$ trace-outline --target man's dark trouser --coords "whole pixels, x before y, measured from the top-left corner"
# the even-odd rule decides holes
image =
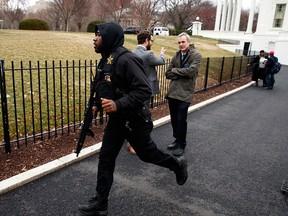
[[[136,116],[133,121],[129,123],[128,128],[126,125],[126,121],[118,118],[114,120],[112,116],[108,122],[106,127],[104,131],[104,135],[102,145],[99,156],[98,172],[97,179],[97,185],[96,190],[98,195],[99,195],[103,198],[108,198],[109,194],[113,181],[113,175],[115,166],[115,162],[118,155],[125,139],[127,139],[136,152],[138,156],[142,161],[155,164],[164,167],[168,168],[173,171],[179,168],[179,163],[177,159],[170,155],[163,152],[158,149],[154,142],[151,138],[150,134],[153,128],[153,123],[151,120],[147,122],[139,120]]]
[[[187,125],[187,114],[190,103],[182,101],[175,99],[170,98],[168,99],[170,114],[172,127],[173,129],[173,136],[176,140],[174,142],[180,145],[178,146],[184,149],[186,145]]]
[[[267,87],[269,88],[273,88],[275,82],[274,75],[273,73],[267,73],[266,78]]]

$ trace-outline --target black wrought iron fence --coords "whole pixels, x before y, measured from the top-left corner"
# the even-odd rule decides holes
[[[4,61],[0,59],[1,112],[0,119],[2,123],[2,129],[0,129],[0,147],[4,148],[6,153],[11,152],[12,145],[19,148],[20,144],[41,141],[62,135],[66,133],[75,132],[81,123],[89,95],[91,78],[96,73],[97,61],[67,61],[37,62],[33,64],[31,61],[25,63],[21,61],[17,65],[13,61],[8,67],[4,65]],[[253,57],[243,57],[221,58],[203,58],[197,78],[196,91],[201,91],[237,79],[250,73],[250,71],[247,65]],[[169,86],[169,81],[165,77],[165,72],[171,60],[167,60],[166,65],[157,66],[160,89],[160,93],[154,96],[151,102],[151,107],[157,106],[166,103],[165,96]],[[106,114],[102,114],[93,120],[93,124],[103,124],[106,118]]]
[[[235,53],[241,54],[239,55],[244,55],[244,54],[248,56],[254,56],[259,55],[259,51],[251,50],[247,50],[237,49],[236,48]],[[269,54],[267,53],[265,52],[265,54]]]

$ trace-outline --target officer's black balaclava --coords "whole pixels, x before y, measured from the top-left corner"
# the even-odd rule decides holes
[[[108,57],[108,55],[116,50],[116,49],[124,44],[124,35],[122,27],[118,24],[111,22],[108,23],[104,23],[98,24],[95,26],[95,35],[99,29],[99,31],[101,35],[103,44],[103,51],[102,56]]]

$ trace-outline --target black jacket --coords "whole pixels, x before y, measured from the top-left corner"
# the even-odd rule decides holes
[[[151,91],[148,80],[143,67],[143,63],[141,59],[131,52],[127,50],[123,53],[119,55],[119,49],[126,49],[122,47],[124,40],[124,34],[122,28],[118,24],[114,23],[105,23],[96,25],[95,29],[95,33],[99,30],[102,37],[103,45],[103,53],[101,53],[102,57],[98,65],[98,69],[105,71],[112,71],[110,79],[112,83],[113,87],[116,92],[116,98],[114,98],[117,108],[117,114],[128,114],[140,110],[143,106],[145,101],[147,101],[151,96]],[[117,59],[117,54],[119,56]]]
[[[275,64],[276,61],[277,63],[278,59],[278,58],[273,55],[270,55],[267,60],[267,61],[266,65],[265,70],[267,74],[272,74],[272,69]]]
[[[259,63],[260,57],[258,54],[255,58],[250,64],[253,64],[253,72],[257,72],[259,67]]]

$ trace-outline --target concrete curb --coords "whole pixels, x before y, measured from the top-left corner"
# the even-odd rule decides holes
[[[249,83],[238,88],[225,93],[212,98],[197,104],[189,107],[188,109],[188,113],[190,113],[200,109],[204,107],[221,99],[233,94],[250,86],[256,82],[253,81]],[[170,116],[166,116],[164,117],[154,121],[154,128],[158,127],[170,122]]]
[[[77,158],[75,152],[68,155],[55,160],[48,163],[11,177],[0,182],[0,195],[19,187],[32,181],[40,178],[62,168],[71,164],[72,164],[99,152],[102,144],[101,142],[91,146],[83,149]],[[252,82],[233,90],[220,95],[192,106],[188,108],[188,113],[191,113],[219,100],[233,94],[250,86],[254,83],[253,80]],[[154,121],[154,129],[170,122],[170,116],[166,116]]]

